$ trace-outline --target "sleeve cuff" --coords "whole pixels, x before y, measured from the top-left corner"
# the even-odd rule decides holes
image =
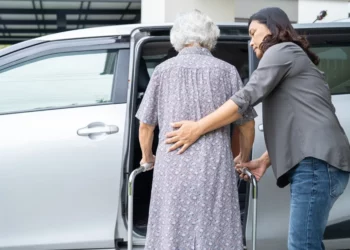
[[[254,108],[250,106],[249,107],[249,102],[240,96],[239,93],[236,93],[235,95],[231,97],[231,99],[238,107],[238,113],[241,114],[242,118],[234,122],[235,125],[242,125],[247,122],[253,120],[256,116],[257,118],[257,114]]]
[[[248,103],[244,98],[239,95],[239,92],[236,93],[236,94],[231,97],[231,99],[238,107],[238,113],[242,115],[248,107]]]

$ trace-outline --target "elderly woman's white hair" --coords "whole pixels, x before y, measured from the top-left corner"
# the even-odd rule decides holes
[[[210,17],[204,14],[197,10],[194,10],[183,14],[176,18],[176,19],[170,33],[170,40],[175,50],[179,51],[185,47],[186,45],[197,44],[210,50],[212,50],[215,46],[220,33],[219,29],[210,18]]]

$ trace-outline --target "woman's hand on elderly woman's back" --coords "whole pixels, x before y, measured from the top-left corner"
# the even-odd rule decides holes
[[[178,153],[179,154],[183,153],[186,150],[194,143],[196,142],[201,135],[201,131],[198,122],[192,121],[179,121],[181,122],[176,122],[171,124],[173,128],[178,130],[176,130],[168,133],[166,135],[168,139],[166,141],[167,144],[174,144],[169,148],[168,152],[173,151],[181,147],[181,148]]]
[[[205,134],[209,132],[227,125],[237,120],[242,117],[238,111],[238,106],[231,100],[227,100],[223,105],[213,112],[197,121],[182,121],[173,123],[171,127],[180,129],[172,132],[167,133],[167,137],[166,144],[175,144],[170,147],[169,151],[172,151],[181,147],[181,148],[178,154],[182,153],[195,142],[197,141],[200,136]]]

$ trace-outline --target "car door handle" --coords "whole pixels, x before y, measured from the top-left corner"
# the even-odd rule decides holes
[[[107,125],[103,124],[103,125],[99,123],[100,124],[90,124],[89,126],[82,128],[77,131],[77,134],[80,136],[89,136],[95,134],[103,134],[103,133],[107,134],[111,134],[118,133],[119,129],[118,126],[114,125]]]
[[[259,131],[264,131],[263,126],[263,124],[260,124],[258,127]]]

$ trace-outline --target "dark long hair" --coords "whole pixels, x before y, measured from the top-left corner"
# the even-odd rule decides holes
[[[265,52],[267,49],[276,44],[284,42],[292,42],[296,44],[302,48],[314,64],[318,65],[319,61],[319,57],[309,49],[309,43],[305,37],[298,34],[292,25],[287,15],[283,10],[279,8],[272,7],[270,8],[265,8],[252,15],[249,20],[249,26],[252,21],[256,21],[267,26],[271,33],[271,35],[266,36],[260,46],[261,51]]]

